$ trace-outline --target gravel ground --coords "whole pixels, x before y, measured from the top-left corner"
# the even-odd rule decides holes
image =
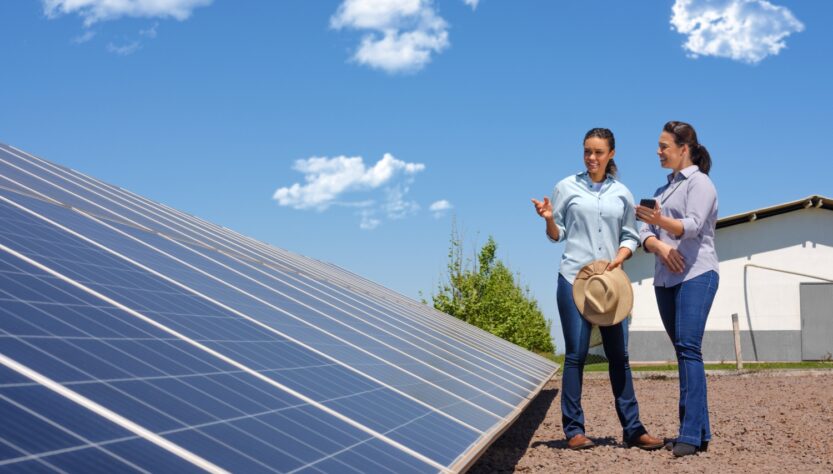
[[[713,439],[706,453],[677,459],[667,450],[648,452],[637,449],[626,449],[621,442],[621,428],[614,411],[612,394],[607,378],[585,376],[583,399],[588,436],[596,442],[597,447],[582,451],[567,451],[560,420],[560,374],[550,382],[515,423],[482,456],[469,472],[617,472],[804,472],[833,473],[833,371],[805,372],[798,376],[782,373],[708,376],[708,389]],[[678,379],[652,375],[634,380],[643,423],[651,434],[664,438],[677,436]]]

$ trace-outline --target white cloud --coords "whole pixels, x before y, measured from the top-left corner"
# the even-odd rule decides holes
[[[374,213],[375,212],[366,210],[360,213],[361,219],[359,226],[362,230],[372,230],[376,228],[380,225],[381,221],[378,219],[373,217]]]
[[[72,42],[76,44],[82,44],[88,42],[94,38],[97,32],[90,30],[86,30],[83,34],[77,36],[72,39]]]
[[[333,202],[331,205],[333,206],[351,208],[366,208],[373,207],[376,203],[376,201],[372,199],[362,201],[346,202]]]
[[[153,39],[157,37],[158,22],[156,22],[149,28],[140,30],[139,33],[142,36]]]
[[[411,20],[427,10],[434,12],[427,0],[344,0],[331,20],[331,26],[335,28],[351,27],[355,28],[383,30],[390,27],[397,26],[407,20]]]
[[[433,0],[344,0],[330,21],[331,28],[339,29],[370,30],[363,37],[360,44],[352,58],[359,63],[391,73],[414,72],[423,68],[431,59],[433,54],[441,52],[449,46],[447,22],[437,14]]]
[[[449,201],[445,200],[440,200],[431,204],[429,210],[433,212],[444,211],[451,209],[453,207]]]
[[[141,49],[141,43],[137,41],[133,41],[122,45],[117,45],[113,43],[108,43],[107,47],[107,51],[121,56],[125,56],[130,55]]]
[[[394,186],[386,190],[386,201],[382,207],[390,219],[400,219],[416,213],[420,208],[419,204],[412,200],[406,200],[404,196],[409,192],[410,188],[407,185],[403,186]]]
[[[173,18],[181,21],[189,18],[194,9],[211,4],[213,0],[41,0],[46,17],[53,18],[65,14],[77,14],[83,18],[85,26],[89,26],[97,22],[117,19],[123,17],[164,18]]]
[[[293,169],[304,174],[304,184],[295,183],[290,186],[278,188],[272,197],[282,206],[288,206],[297,209],[315,209],[321,211],[326,209],[347,193],[353,191],[366,191],[379,188],[403,176],[411,176],[426,169],[424,164],[403,162],[388,153],[370,168],[365,165],[362,157],[352,157],[340,156],[332,158],[316,157],[296,161]]]
[[[787,8],[775,5],[765,0],[676,0],[672,10],[671,26],[682,34],[689,35],[684,47],[692,57],[705,56],[723,57],[748,63],[756,63],[771,55],[776,55],[786,46],[785,40],[790,34],[803,31],[804,26]]]
[[[128,38],[122,37],[122,44],[111,42],[107,44],[107,51],[121,56],[125,56],[133,54],[143,48],[143,41],[139,40],[132,40],[128,41]],[[152,39],[156,38],[157,34],[158,22],[155,23],[147,29],[140,29],[138,33],[141,37]],[[82,37],[86,36],[86,32]]]
[[[447,200],[442,200],[436,201],[430,205],[429,209],[433,214],[435,218],[440,218],[444,216],[446,212],[453,208],[452,204]]]
[[[472,10],[475,10],[477,7],[479,3],[479,0],[464,0],[464,3],[472,8]]]
[[[360,219],[359,228],[366,230],[376,229],[384,219],[402,219],[420,211],[420,205],[407,197],[416,175],[425,170],[425,165],[420,163],[411,163],[396,159],[393,155],[386,153],[380,160],[371,166],[366,166],[362,157],[337,156],[332,158],[324,157],[314,157],[295,161],[293,169],[304,174],[304,180],[276,190],[273,197],[279,205],[300,210],[313,210],[321,212],[333,206],[353,208]]]

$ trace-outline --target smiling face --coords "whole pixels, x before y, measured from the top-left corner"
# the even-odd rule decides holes
[[[599,137],[590,137],[584,141],[584,163],[591,178],[594,182],[600,182],[604,180],[608,163],[614,156],[616,150],[611,150],[607,140]]]
[[[688,145],[677,145],[673,134],[663,131],[659,138],[657,153],[659,157],[661,166],[677,172],[693,164],[691,160]]]

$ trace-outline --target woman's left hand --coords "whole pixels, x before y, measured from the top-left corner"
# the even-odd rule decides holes
[[[609,263],[607,267],[606,271],[610,271],[616,268],[621,267],[624,261],[631,257],[632,252],[629,248],[625,247],[620,247],[616,255]]]
[[[654,208],[645,207],[640,205],[635,206],[636,219],[646,223],[650,225],[659,225],[662,218],[660,206],[658,202]]]
[[[606,271],[610,271],[621,266],[624,262],[624,258],[621,258],[617,257],[612,260],[608,265]]]

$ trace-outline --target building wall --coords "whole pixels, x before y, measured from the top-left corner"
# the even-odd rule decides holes
[[[821,209],[805,209],[717,230],[716,240],[718,256],[720,260],[720,285],[707,323],[703,346],[704,359],[708,361],[734,360],[731,314],[738,313],[740,323],[742,354],[744,360],[801,360],[801,328],[799,282],[819,282],[821,280],[751,267],[758,265],[813,275],[833,280],[833,212]],[[639,249],[625,268],[633,283],[634,307],[630,330],[629,351],[632,361],[674,360],[673,350],[660,320],[653,289],[654,256]]]

